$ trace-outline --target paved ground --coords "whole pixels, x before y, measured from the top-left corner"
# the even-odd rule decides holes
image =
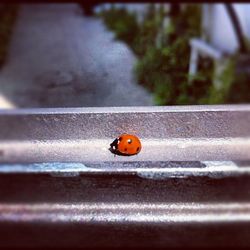
[[[132,71],[136,59],[132,53],[125,44],[114,40],[113,33],[107,31],[101,20],[93,17],[84,17],[76,4],[61,4],[59,5],[26,5],[22,6],[13,34],[8,61],[0,72],[0,92],[7,101],[18,107],[68,107],[95,106],[137,106],[152,105],[152,98],[144,88],[136,84]]]

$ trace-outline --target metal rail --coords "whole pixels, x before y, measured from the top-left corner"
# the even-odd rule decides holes
[[[250,180],[250,105],[228,105],[224,106],[137,107],[119,108],[95,108],[8,110],[0,110],[0,246],[41,246],[71,246],[91,247],[148,246],[152,247],[181,246],[249,246],[250,202]],[[143,147],[141,153],[133,157],[115,156],[109,151],[109,145],[115,137],[124,132],[136,134],[141,138]]]
[[[250,222],[250,203],[217,203],[213,204],[201,203],[117,203],[85,202],[87,203],[60,204],[56,203],[44,204],[0,204],[0,222],[9,222],[18,223],[22,222],[29,223],[43,222],[52,223],[77,223],[81,224],[85,223],[94,224],[106,223],[129,224],[158,224],[162,223],[166,224],[185,223],[215,223]]]
[[[249,176],[214,179],[203,177],[179,178],[159,180],[140,178],[133,175],[83,175],[72,178],[56,178],[42,174],[35,175],[29,174],[0,174],[0,246],[72,246],[91,247],[148,246],[152,247],[171,246],[250,246],[249,234],[250,214],[249,192],[250,182]]]
[[[193,106],[171,107],[145,107],[111,108],[89,108],[55,109],[11,110],[1,110],[0,115],[0,163],[34,163],[57,162],[134,162],[185,161],[250,161],[250,105],[228,105],[226,106]],[[140,137],[142,141],[142,150],[138,155],[129,157],[115,156],[109,151],[109,145],[120,133],[132,133]]]

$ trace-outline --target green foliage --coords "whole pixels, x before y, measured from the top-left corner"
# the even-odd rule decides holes
[[[205,104],[203,98],[204,100],[204,96],[206,96],[209,94],[210,88],[212,85],[213,73],[214,69],[214,65],[212,60],[208,58],[200,58],[198,66],[198,73],[194,76],[190,77],[189,82],[188,84],[184,83],[185,89],[182,91],[182,95],[186,97],[185,98],[186,102],[180,103],[182,102],[178,101],[178,104]]]
[[[192,91],[195,85],[207,80],[197,78],[196,81],[192,81],[192,85],[188,85],[188,76],[189,56],[190,52],[189,41],[191,37],[199,35],[199,27],[197,24],[200,20],[200,10],[198,5],[187,5],[185,9],[181,11],[179,15],[172,18],[165,32],[165,40],[161,48],[156,48],[153,43],[149,44],[145,52],[144,56],[142,56],[135,67],[136,74],[139,82],[154,92],[156,104],[160,105],[171,104],[169,105],[180,104],[191,104],[197,100],[196,91]]]
[[[144,19],[142,23],[140,24],[138,33],[137,34],[134,42],[132,45],[132,47],[135,52],[139,57],[143,57],[149,48],[155,46],[155,42],[161,25],[163,20],[164,15],[162,7],[157,13],[156,11],[155,4],[150,4],[148,8]]]
[[[222,104],[226,102],[229,96],[229,92],[232,85],[234,81],[235,75],[235,62],[236,61],[231,58],[227,60],[223,70],[218,74],[214,76],[214,80],[217,84],[218,85],[213,84],[209,87],[208,92],[208,94],[202,98],[201,103],[202,104]]]
[[[9,44],[10,40],[11,33],[14,22],[16,18],[17,12],[17,6],[7,4],[5,5],[1,5],[0,8],[0,67],[4,64],[7,54]]]
[[[250,59],[249,55],[243,55],[237,54],[227,59],[226,63],[222,71],[218,75],[214,77],[214,81],[217,85],[214,84],[210,86],[209,91],[207,95],[202,98],[201,102],[203,104],[212,104],[235,103],[250,103],[250,87],[249,83],[250,75],[250,67],[249,65]],[[248,61],[242,64],[241,60],[242,56],[244,58],[248,58]]]
[[[181,83],[187,80],[187,76],[186,72],[188,65],[182,59],[182,53],[184,53],[186,48],[182,43],[182,38],[179,41],[168,49],[164,48],[164,49],[152,47],[148,49],[144,57],[137,63],[136,68],[136,72],[139,82],[153,91],[155,95],[155,99],[158,105],[162,105],[166,103],[166,100],[170,104],[174,104],[179,93],[181,85]],[[176,57],[173,56],[175,53]]]
[[[227,75],[231,76],[230,81],[230,88],[228,88],[227,96],[227,100],[226,101],[230,103],[249,103],[250,101],[250,86],[249,82],[250,78],[250,54],[246,54],[248,55],[239,55],[232,59],[231,64],[234,66],[229,67]],[[243,58],[243,63],[242,61]]]
[[[189,42],[191,38],[200,36],[201,26],[201,6],[197,4],[183,4],[181,8],[173,9],[168,13],[165,14],[162,7],[156,9],[155,4],[150,4],[144,19],[141,23],[137,22],[136,15],[130,13],[124,9],[118,9],[112,8],[108,11],[104,11],[102,15],[107,26],[116,33],[116,37],[126,42],[133,50],[139,58],[135,66],[135,71],[139,84],[141,84],[153,92],[156,105],[163,105],[188,104],[212,104],[229,103],[250,102],[250,88],[249,81],[250,77],[249,68],[244,71],[238,70],[235,68],[242,68],[241,63],[242,55],[237,55],[227,60],[224,64],[221,62],[215,66],[211,60],[204,58],[199,59],[198,73],[191,78],[188,74],[190,51]],[[168,26],[163,29],[163,24],[164,16],[169,18]],[[161,37],[160,47],[157,43],[159,33],[163,34]],[[248,62],[243,65],[250,65],[250,62]],[[245,42],[249,45],[249,41]]]
[[[108,28],[114,31],[117,39],[120,39],[131,45],[133,44],[136,36],[139,30],[139,27],[137,21],[136,14],[132,13],[129,13],[125,8],[121,8],[117,9],[114,6],[110,9],[102,12],[101,15],[103,18]]]

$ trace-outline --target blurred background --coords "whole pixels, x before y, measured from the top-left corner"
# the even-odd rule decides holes
[[[80,3],[0,4],[0,108],[63,107],[120,106],[176,105],[246,103],[250,103],[250,14],[250,4],[230,4],[132,3],[102,3],[93,1]]]

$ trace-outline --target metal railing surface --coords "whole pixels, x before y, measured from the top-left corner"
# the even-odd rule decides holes
[[[184,246],[250,246],[249,230],[250,216],[250,105],[228,105],[224,106],[206,106],[95,108],[40,109],[0,110],[0,246],[47,246],[116,247],[143,246],[151,247]],[[109,150],[109,144],[121,133],[134,133],[142,140],[142,151],[136,156],[115,156]]]
[[[0,162],[5,163],[84,162],[121,162],[162,161],[250,161],[250,105],[228,105],[226,106],[197,106],[163,107],[91,108],[47,109],[19,110],[4,110],[0,112]],[[138,155],[127,157],[113,155],[109,150],[110,144],[116,137],[123,133],[135,134],[142,140],[142,150]]]
[[[62,178],[41,174],[1,174],[0,179],[0,246],[67,246],[90,247],[106,247],[145,246],[149,247],[184,246],[249,246],[250,204],[249,200],[250,176],[221,178],[217,179],[203,176],[183,178],[147,179],[129,174],[116,175],[112,174],[92,175],[85,174],[69,178]]]

